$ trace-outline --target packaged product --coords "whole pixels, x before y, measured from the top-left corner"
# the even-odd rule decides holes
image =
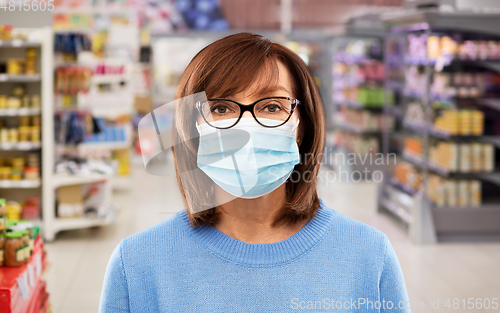
[[[34,233],[34,226],[32,222],[25,220],[21,220],[15,225],[18,227],[19,227],[28,232],[29,240],[29,257],[30,255],[31,257],[34,246],[34,238],[35,240]]]
[[[40,116],[36,116],[32,117],[32,126],[36,126],[40,127]]]
[[[0,95],[0,109],[6,108],[7,106],[7,95]]]
[[[8,267],[18,267],[23,265],[25,260],[24,257],[24,244],[22,238],[23,234],[18,231],[14,231],[5,233],[4,252],[4,265]]]
[[[482,171],[483,167],[482,162],[482,152],[483,148],[481,143],[472,143],[471,146],[472,161],[471,162],[471,170],[475,172],[477,172]]]
[[[25,163],[25,159],[23,158],[12,158],[11,163],[12,163],[12,167],[22,169],[24,167]]]
[[[457,42],[450,37],[446,36],[442,36],[440,40],[441,54],[447,56],[452,56],[456,54],[458,45]]]
[[[470,202],[470,206],[475,207],[479,207],[481,204],[481,182],[478,180],[473,180],[469,182],[469,187],[470,197],[469,195]]]
[[[4,236],[4,232],[0,232],[0,267],[4,265]]]
[[[8,130],[8,141],[14,143],[18,142],[18,129],[14,128],[12,128]]]
[[[471,131],[472,135],[474,135],[479,136],[483,134],[484,130],[484,113],[481,111],[477,110],[473,110],[472,113]]]
[[[40,127],[38,126],[32,126],[31,129],[31,141],[34,142],[40,142]]]
[[[22,236],[21,238],[23,242],[23,249],[24,259],[24,263],[28,263],[30,256],[30,252],[29,248],[30,244],[29,232],[27,230],[23,230],[19,232],[21,232]]]
[[[24,178],[28,180],[39,180],[39,168],[37,167],[25,167],[24,170]]]
[[[19,141],[24,142],[28,141],[29,136],[30,128],[26,126],[22,126],[18,128],[19,136]]]
[[[459,111],[460,135],[469,135],[471,134],[472,122],[472,111],[470,110],[461,110]]]
[[[20,59],[12,58],[8,59],[7,60],[7,74],[12,75],[18,75],[22,74],[24,65],[24,60]]]
[[[458,190],[459,188],[458,195],[458,206],[463,207],[465,207],[469,205],[469,182],[466,180],[461,180],[459,181],[458,182]]]
[[[21,106],[25,108],[31,107],[30,106],[30,97],[28,95],[24,95],[22,98],[22,101]]]
[[[0,180],[9,180],[11,175],[11,168],[6,166],[2,167],[0,167]]]
[[[13,168],[15,167],[11,168],[11,180],[21,180],[22,178],[23,170],[19,168]]]
[[[40,198],[38,197],[30,197],[26,198],[22,208],[22,216],[23,220],[30,220],[39,218],[40,214]]]
[[[472,167],[472,156],[471,145],[467,143],[463,144],[460,144],[460,154],[459,152],[460,158],[460,165],[459,170],[462,172],[470,172]]]
[[[446,201],[445,202],[447,207],[456,207],[458,202],[457,195],[457,185],[455,180],[446,180],[445,183],[445,190],[446,198],[445,196]]]
[[[26,92],[26,88],[22,85],[16,85],[12,90],[12,92],[13,96],[18,98],[20,99]]]
[[[486,172],[490,172],[494,171],[495,165],[495,153],[494,148],[492,144],[483,144],[483,170]]]
[[[7,215],[6,206],[6,200],[2,198],[0,198],[0,234],[6,231],[6,213]]]
[[[1,128],[3,129],[0,129],[0,142],[8,142],[9,140],[9,130],[5,128]]]
[[[42,107],[40,105],[40,99],[39,95],[33,95],[31,99],[31,107],[34,108],[38,108]]]
[[[21,205],[17,202],[13,201],[9,201],[6,203],[7,219],[10,220],[15,221],[19,221],[21,215],[22,209]]]
[[[434,60],[438,58],[441,54],[441,45],[440,47],[441,42],[440,38],[437,36],[429,36],[427,40],[427,54],[429,59]]]
[[[29,126],[29,116],[20,116],[19,119],[19,125],[20,127],[24,127]]]
[[[8,97],[7,100],[7,108],[14,109],[16,109],[20,108],[22,103],[20,98],[18,97]]]

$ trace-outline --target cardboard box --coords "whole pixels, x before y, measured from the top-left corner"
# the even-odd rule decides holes
[[[135,96],[134,105],[135,108],[138,114],[147,114],[151,112],[152,110],[152,100],[150,96]]]

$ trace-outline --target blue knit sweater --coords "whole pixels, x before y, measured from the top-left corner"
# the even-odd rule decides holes
[[[399,310],[409,305],[404,280],[397,257],[386,235],[375,229],[328,208],[322,202],[318,213],[300,231],[283,241],[267,244],[249,244],[225,235],[212,226],[190,227],[186,212],[183,210],[161,223],[125,239],[117,246],[110,259],[105,276],[99,312],[295,312],[299,311],[310,312],[336,311],[345,312],[411,312],[407,309]]]

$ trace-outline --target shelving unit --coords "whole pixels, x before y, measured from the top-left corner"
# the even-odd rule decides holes
[[[22,83],[39,82],[41,78],[42,77],[38,74],[30,75],[14,75],[0,74],[0,82],[7,82]]]
[[[25,48],[37,48],[37,74],[29,75],[14,75],[0,74],[0,94],[10,95],[13,86],[21,85],[25,86],[27,95],[40,94],[40,108],[23,107],[15,109],[11,108],[0,108],[0,120],[14,121],[24,116],[40,116],[41,133],[40,142],[24,141],[6,141],[0,142],[0,153],[4,156],[13,157],[24,156],[28,153],[39,153],[41,158],[41,177],[37,180],[20,179],[22,180],[0,179],[0,197],[21,202],[28,196],[41,196],[41,224],[44,238],[48,241],[53,241],[57,232],[65,230],[106,225],[113,222],[114,216],[102,219],[96,218],[84,218],[60,219],[56,217],[56,205],[55,194],[57,189],[64,186],[105,182],[104,198],[111,199],[111,176],[94,174],[82,176],[75,176],[54,174],[55,157],[54,130],[54,63],[53,42],[54,34],[51,26],[35,29],[19,29],[30,34],[30,38],[35,38],[36,42],[27,42],[18,40],[6,41],[0,41],[0,56],[2,60],[22,54]],[[123,143],[118,141],[113,148],[123,148]]]
[[[327,110],[329,123],[328,129],[327,152],[344,154],[344,159],[355,157],[346,164],[335,164],[339,170],[347,169],[354,175],[356,173],[369,180],[373,173],[382,169],[379,165],[362,162],[365,156],[381,152],[381,142],[382,128],[388,124],[383,119],[390,120],[394,118],[383,116],[383,96],[375,99],[376,92],[383,95],[383,66],[383,53],[382,49],[383,25],[377,16],[369,15],[351,19],[347,24],[344,35],[334,37],[332,42],[331,67],[333,71],[329,73],[332,83],[331,96],[332,108]]]
[[[468,162],[468,158],[463,160],[459,157],[471,143],[483,149],[480,143],[492,144],[496,148],[500,147],[500,135],[492,125],[500,118],[500,94],[485,87],[487,95],[464,96],[435,93],[433,88],[442,72],[453,77],[451,88],[464,88],[458,83],[457,73],[500,73],[500,60],[458,60],[458,52],[442,55],[437,58],[431,57],[436,49],[436,37],[441,38],[447,36],[459,43],[468,40],[500,40],[500,15],[489,14],[454,12],[441,12],[435,9],[424,9],[382,14],[382,18],[388,29],[385,38],[385,59],[386,77],[384,85],[395,93],[395,109],[407,112],[403,115],[397,115],[396,132],[383,131],[383,150],[385,154],[396,153],[420,174],[412,176],[411,184],[407,185],[396,178],[398,169],[392,164],[385,167],[384,180],[379,193],[379,210],[389,213],[406,229],[415,243],[431,243],[454,240],[500,240],[500,200],[497,196],[500,189],[500,174],[495,157],[492,161],[495,166],[494,170],[452,170],[434,162],[436,156],[435,145],[442,143],[449,145],[456,143],[458,159],[462,162]],[[486,134],[455,134],[434,128],[434,118],[446,110],[473,110],[484,112]],[[417,125],[408,122],[406,118],[410,104],[420,103],[423,122]],[[415,138],[421,144],[422,154],[416,155],[402,148],[401,138]],[[411,91],[409,70],[422,76],[420,92]],[[421,43],[424,57],[415,57],[408,54],[409,49],[415,49]],[[477,190],[472,187],[475,182],[479,182],[480,200],[477,204]],[[481,162],[486,163],[487,153],[480,149]],[[392,109],[387,101],[383,111],[388,115]],[[450,207],[449,203],[453,203],[459,196],[459,202]],[[480,85],[470,85],[476,89]],[[444,44],[438,43],[441,50]],[[462,116],[460,121],[467,121]]]
[[[35,196],[40,197],[42,202],[46,200],[44,195],[51,191],[51,172],[53,168],[50,146],[53,123],[53,118],[51,106],[52,100],[52,69],[51,65],[52,31],[50,27],[41,27],[36,29],[22,28],[15,28],[16,32],[27,34],[30,41],[18,40],[0,41],[0,59],[4,62],[9,58],[18,58],[25,55],[27,48],[34,48],[36,57],[35,62],[36,74],[24,74],[12,75],[4,73],[0,74],[0,95],[13,96],[13,87],[22,86],[25,90],[25,94],[30,97],[30,107],[10,108],[6,107],[0,108],[0,119],[5,128],[17,128],[19,133],[20,119],[24,117],[29,117],[31,126],[31,119],[40,117],[40,141],[25,141],[18,136],[17,141],[3,139],[0,143],[0,157],[4,162],[6,158],[25,158],[28,153],[38,155],[40,160],[39,169],[40,178],[30,180],[23,177],[19,180],[7,179],[0,179],[0,197],[23,203],[27,197]],[[31,99],[32,95],[40,95],[40,107],[31,107]],[[42,150],[42,145],[49,142],[49,147]],[[41,211],[45,205],[41,203]]]

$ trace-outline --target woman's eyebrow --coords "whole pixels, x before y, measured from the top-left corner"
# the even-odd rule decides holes
[[[257,94],[257,95],[262,96],[269,95],[277,91],[285,91],[289,96],[290,92],[287,88],[286,88],[282,86],[268,86],[263,89],[260,90]]]

